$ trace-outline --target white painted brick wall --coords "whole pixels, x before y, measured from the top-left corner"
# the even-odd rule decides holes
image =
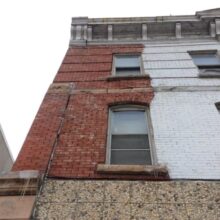
[[[215,107],[215,103],[220,101],[220,91],[198,91],[194,92],[156,92],[150,107],[155,139],[156,151],[159,163],[166,164],[169,170],[171,178],[202,179],[220,179],[220,114]],[[213,87],[220,86],[220,79],[204,79],[198,78],[198,69],[192,62],[191,58],[186,51],[195,50],[203,50],[216,49],[220,50],[220,44],[216,41],[213,41],[196,44],[185,44],[180,42],[179,44],[145,45],[143,56],[145,72],[150,74],[152,81],[152,86],[159,88],[170,86],[178,87],[179,86],[187,88],[187,86],[205,89],[205,86]]]
[[[146,61],[145,59],[144,63],[144,67],[147,69],[174,69],[185,68],[183,69],[190,68],[196,68],[196,67],[192,60],[171,60],[161,61],[163,60],[157,61]]]
[[[195,50],[220,50],[220,45],[218,42],[214,43],[214,41],[212,45],[208,44],[198,45],[194,45],[190,44],[186,45],[170,44],[166,46],[155,45],[157,46],[152,45],[150,46],[148,45],[145,47],[144,54],[159,53],[170,53],[185,52]]]
[[[190,54],[182,52],[184,53],[165,53],[161,54],[163,53],[157,54],[144,54],[142,55],[143,59],[143,60],[152,61],[157,60],[155,61],[163,60],[161,61],[168,60],[191,60]]]
[[[197,77],[199,72],[196,66],[193,62],[187,51],[200,50],[220,50],[220,44],[216,41],[212,41],[200,44],[202,43],[195,44],[197,43],[189,43],[186,45],[180,42],[179,44],[164,44],[160,45],[160,44],[145,45],[142,57],[144,65],[144,69],[145,73],[149,74],[152,78],[161,77]]]
[[[220,179],[220,114],[213,103],[220,101],[220,92],[158,92],[155,96],[151,105],[151,116],[153,125],[157,157],[159,163],[167,165],[172,178],[206,179]]]
[[[219,86],[220,89],[220,78],[215,78],[217,79],[211,78],[176,78],[169,79],[163,78],[159,78],[161,79],[153,79],[152,81],[152,85],[153,87],[164,86]]]
[[[197,77],[199,72],[197,68],[185,69],[166,69],[168,68],[160,69],[147,69],[146,67],[145,72],[145,73],[150,75],[152,79],[153,78],[157,78],[172,77]]]

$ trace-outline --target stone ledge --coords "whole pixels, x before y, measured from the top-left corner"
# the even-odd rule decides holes
[[[150,79],[150,76],[146,74],[141,74],[143,75],[136,75],[120,76],[111,76],[107,77],[107,81],[112,81],[127,80],[131,80],[146,79]]]
[[[210,69],[200,70],[199,75],[200,78],[220,78],[220,68],[216,69]]]
[[[71,90],[71,83],[57,83],[55,82],[51,84],[47,92],[47,93],[52,94],[58,94],[56,93],[63,94],[68,94]]]
[[[98,164],[97,167],[97,172],[100,173],[119,174],[128,174],[137,175],[142,174],[140,175],[159,176],[166,176],[168,175],[168,171],[166,166],[160,165],[116,165],[102,164]]]
[[[10,172],[0,177],[0,196],[6,196],[25,195],[36,195],[40,181],[40,175],[38,171],[32,170],[26,170],[28,171],[24,171]]]

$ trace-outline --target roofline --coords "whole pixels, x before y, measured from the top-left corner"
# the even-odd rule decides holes
[[[129,23],[158,22],[162,22],[160,21],[167,22],[174,21],[178,22],[183,21],[197,21],[201,19],[201,17],[220,17],[220,8],[214,8],[216,9],[211,9],[202,11],[198,11],[193,15],[168,15],[160,16],[132,17],[113,17],[115,18],[109,17],[96,18],[82,17],[72,17],[72,24],[99,24],[118,23]]]
[[[195,15],[162,16],[150,17],[139,17],[105,18],[99,18],[77,17],[72,18],[70,46],[75,45],[84,45],[90,43],[107,42],[112,43],[110,42],[133,41],[147,41],[161,38],[165,38],[171,40],[175,39],[198,38],[196,39],[212,37],[220,41],[220,8],[203,11],[196,12]]]

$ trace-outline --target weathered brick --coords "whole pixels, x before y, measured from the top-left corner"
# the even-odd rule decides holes
[[[108,125],[108,109],[111,105],[120,103],[131,103],[149,105],[153,97],[153,92],[149,78],[120,79],[112,81],[108,81],[108,77],[111,76],[112,62],[113,53],[142,53],[143,45],[123,45],[116,46],[94,46],[78,48],[70,48],[67,52],[66,56],[54,81],[43,101],[38,113],[35,119],[19,156],[13,168],[14,170],[25,169],[38,169],[44,172],[47,168],[49,158],[52,150],[54,151],[49,173],[49,176],[83,178],[121,178],[121,175],[117,175],[97,174],[96,169],[97,163],[105,163]],[[123,175],[124,178],[137,179],[150,178],[141,176]],[[72,83],[72,92],[70,83]]]

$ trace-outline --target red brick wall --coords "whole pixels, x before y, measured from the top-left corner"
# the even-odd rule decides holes
[[[68,98],[67,94],[53,94],[47,93],[41,105],[37,115],[35,118],[31,128],[27,136],[23,146],[18,156],[16,161],[13,166],[13,170],[36,170],[45,171],[47,166],[49,157],[61,122],[61,118]]]
[[[118,53],[142,53],[143,45],[132,45],[122,46],[119,45],[115,46],[97,46],[69,48],[62,64],[54,80],[54,84],[58,89],[49,89],[30,130],[23,147],[12,170],[34,169],[41,170],[43,173],[47,168],[49,158],[52,151],[54,152],[49,169],[49,176],[54,177],[81,178],[119,178],[120,176],[111,176],[96,173],[96,167],[98,163],[105,163],[108,122],[108,111],[109,105],[116,103],[141,103],[145,105],[149,104],[153,97],[153,92],[148,78],[138,79],[122,79],[114,81],[109,81],[107,77],[111,76],[112,66],[113,54]],[[68,83],[73,83],[73,90],[69,94],[68,90],[62,89],[64,85],[68,85]],[[131,88],[141,88],[141,91],[135,91]],[[129,176],[129,178],[144,178],[140,176],[136,177]],[[57,144],[54,143],[57,137]],[[61,122],[63,117],[63,124]],[[58,129],[60,132],[58,136]]]

